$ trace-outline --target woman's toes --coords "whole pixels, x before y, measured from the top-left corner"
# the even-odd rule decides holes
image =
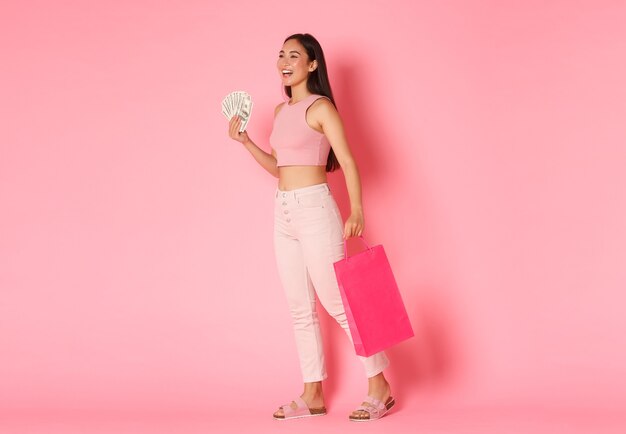
[[[368,413],[362,410],[356,410],[352,412],[353,418],[355,418],[362,419],[367,418]]]

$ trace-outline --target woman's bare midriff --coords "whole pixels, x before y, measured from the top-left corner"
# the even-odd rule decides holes
[[[297,165],[299,166],[278,166],[279,175],[278,188],[283,191],[296,189],[327,182],[325,166]]]

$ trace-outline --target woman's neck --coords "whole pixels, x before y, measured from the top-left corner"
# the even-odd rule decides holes
[[[306,84],[306,81],[304,81],[296,86],[292,86],[291,89],[291,100],[292,104],[297,102],[307,97],[312,94],[308,91]]]

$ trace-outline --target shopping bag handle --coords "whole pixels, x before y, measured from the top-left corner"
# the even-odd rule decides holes
[[[344,242],[344,257],[347,261],[348,258],[347,249],[347,239],[345,239]],[[366,244],[365,240],[362,235],[359,235],[358,238],[364,243],[368,250],[372,250],[371,249],[367,243]]]

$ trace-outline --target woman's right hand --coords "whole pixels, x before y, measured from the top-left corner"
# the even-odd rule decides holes
[[[244,143],[250,140],[248,136],[247,131],[239,132],[240,127],[242,120],[238,115],[234,115],[229,122],[229,135],[232,139],[237,141],[241,143]]]

